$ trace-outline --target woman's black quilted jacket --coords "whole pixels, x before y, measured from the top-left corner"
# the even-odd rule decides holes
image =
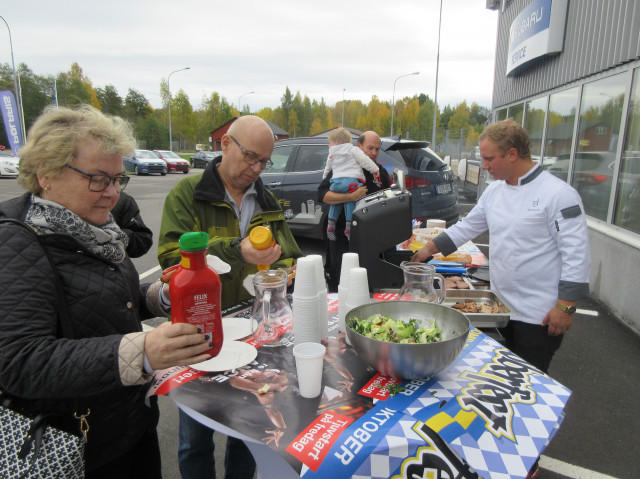
[[[59,414],[67,425],[74,411],[82,412],[90,407],[88,440],[86,451],[87,470],[118,457],[131,448],[147,429],[155,428],[158,416],[157,403],[153,400],[150,407],[144,404],[147,386],[123,386],[119,375],[118,348],[124,334],[141,330],[140,318],[149,317],[135,268],[128,257],[120,264],[111,264],[93,255],[71,236],[58,234],[45,235],[44,240],[57,268],[54,273],[35,236],[18,225],[0,224],[0,388],[32,412],[51,412]],[[73,324],[75,339],[58,339],[55,287],[52,274],[60,274]],[[24,219],[30,196],[26,195],[0,204],[0,218]]]

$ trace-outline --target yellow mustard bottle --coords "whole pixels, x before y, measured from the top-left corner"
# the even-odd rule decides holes
[[[257,226],[250,232],[249,237],[252,245],[257,249],[262,250],[272,246],[275,244],[272,233],[271,233],[270,229],[264,226]],[[266,265],[257,265],[258,271],[267,270],[271,267],[268,264]]]

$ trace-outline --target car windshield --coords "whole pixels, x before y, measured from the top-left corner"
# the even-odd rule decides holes
[[[203,154],[205,158],[214,158],[219,155],[215,152],[204,152]]]
[[[159,157],[154,153],[150,151],[146,150],[136,150],[136,156],[137,158],[148,159],[159,159]]]
[[[439,158],[435,152],[427,148],[417,148],[407,145],[407,147],[398,146],[393,149],[389,149],[385,152],[397,160],[402,162],[408,167],[416,170],[425,171],[438,171],[445,164],[443,160]]]
[[[178,159],[182,159],[181,157],[174,152],[170,151],[160,151],[163,157],[168,158]]]

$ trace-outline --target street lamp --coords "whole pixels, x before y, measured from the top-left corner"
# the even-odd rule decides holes
[[[20,122],[22,141],[26,141],[25,134],[25,130],[24,117],[22,109],[22,98],[20,89],[18,85],[18,79],[15,67],[14,57],[11,32],[10,28],[6,20],[1,16],[0,17],[3,21],[7,27],[9,34],[10,45],[12,64],[13,75],[14,83],[14,87],[16,95],[16,100],[20,108],[21,114],[21,122]],[[16,155],[19,153],[15,152],[13,153]]]
[[[434,108],[433,118],[432,133],[432,143],[431,148],[435,149],[436,122],[437,102],[438,80],[439,61],[440,45],[441,20],[442,8],[442,0],[440,2],[439,24],[438,35],[437,63],[436,64],[436,81],[435,85]]]
[[[395,107],[395,91],[396,83],[400,78],[413,75],[419,75],[419,72],[413,72],[413,73],[402,75],[396,78],[394,82],[393,94],[392,99],[392,105],[391,126],[391,131],[390,136],[393,136],[394,111]]]
[[[241,108],[240,101],[242,97],[247,95],[255,93],[254,91],[250,91],[250,92],[245,93],[241,95],[240,95],[238,103],[238,108],[239,116],[241,116]]]
[[[173,73],[190,69],[190,67],[184,67],[186,68],[179,69],[171,72],[168,77],[167,81],[167,85],[169,98],[168,110],[169,114],[169,148],[171,152],[172,150],[172,136],[171,113],[171,97],[170,82],[170,78]]]
[[[344,127],[344,123],[345,105],[345,96],[344,98],[345,90],[347,90],[343,88],[343,94],[342,111],[342,125],[340,126]]]

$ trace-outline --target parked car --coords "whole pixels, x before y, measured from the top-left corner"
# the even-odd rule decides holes
[[[172,151],[166,150],[153,150],[155,154],[165,161],[168,168],[168,172],[182,172],[186,175],[190,170],[190,163]]]
[[[4,151],[0,151],[0,177],[17,177],[19,172],[19,158],[12,155]]]
[[[321,181],[328,154],[329,145],[325,137],[307,137],[281,140],[277,142],[271,157],[273,165],[262,172],[261,179],[268,188],[275,193],[281,204],[290,227],[294,235],[322,239],[326,234],[326,225],[329,206],[316,203],[318,186]],[[427,147],[427,142],[383,138],[378,163],[388,170],[391,177],[394,168],[401,169],[405,174],[406,187],[412,194],[412,218],[419,220],[432,219],[444,219],[449,226],[458,221],[459,214],[457,194],[453,186],[453,174],[451,169],[437,154]]]
[[[142,150],[136,149],[134,153],[134,157],[123,157],[124,166],[126,171],[132,171],[138,175],[155,173],[159,173],[163,176],[166,175],[168,170],[167,163],[151,150]]]
[[[615,164],[615,153],[607,151],[575,152],[575,157],[570,184],[577,190],[581,197],[587,214],[602,220],[606,219],[612,185],[613,171]],[[560,154],[552,164],[543,166],[548,172],[567,182],[570,163],[570,154]]]
[[[194,168],[199,167],[204,168],[213,160],[217,158],[223,154],[219,151],[197,151],[191,158],[191,166]]]

